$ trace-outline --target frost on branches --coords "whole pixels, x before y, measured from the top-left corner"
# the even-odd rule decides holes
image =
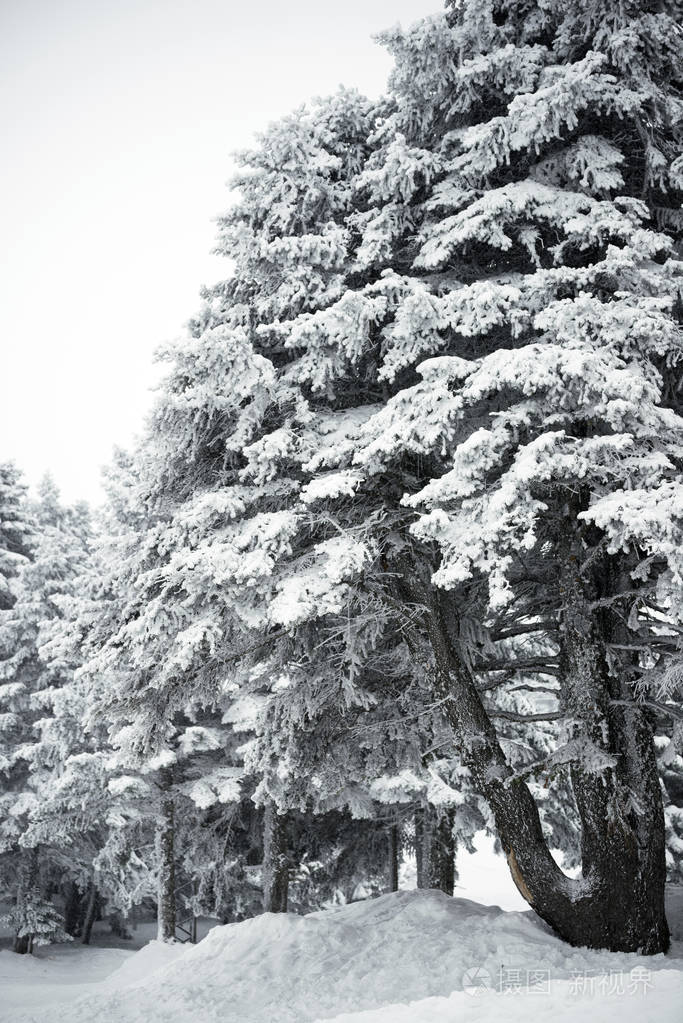
[[[109,520],[88,598],[69,609],[85,663],[51,700],[55,712],[30,757],[60,738],[70,749],[65,777],[87,788],[98,850],[91,869],[123,910],[157,886],[161,938],[173,939],[184,885],[195,883],[191,905],[233,920],[259,909],[311,908],[396,884],[400,847],[416,852],[419,883],[453,891],[455,850],[483,826],[496,831],[520,893],[560,936],[573,944],[655,954],[669,945],[662,897],[666,871],[674,875],[681,848],[681,608],[683,604],[683,419],[680,398],[681,356],[682,49],[673,3],[460,0],[432,18],[381,36],[396,61],[387,96],[374,104],[346,89],[271,126],[239,160],[234,202],[219,222],[218,251],[231,262],[228,279],[207,290],[187,335],[162,353],[169,371],[142,445],[112,470]],[[1,520],[0,570],[10,579],[23,552],[13,512]],[[114,804],[101,821],[93,778],[104,778]],[[67,738],[75,717],[89,724],[86,745]],[[57,629],[44,648],[56,659],[69,645]],[[33,814],[23,845],[37,848],[41,816]],[[549,851],[559,847],[579,877],[565,875]]]
[[[11,582],[12,604],[0,612],[0,769],[3,778],[0,793],[0,877],[14,904],[7,920],[15,933],[15,951],[28,952],[33,945],[67,938],[59,915],[47,896],[52,886],[66,885],[78,872],[77,862],[71,862],[65,872],[60,849],[73,838],[65,839],[65,824],[56,815],[43,833],[36,823],[40,814],[49,817],[45,801],[52,796],[55,769],[61,771],[67,749],[59,720],[66,721],[58,710],[71,681],[71,665],[50,648],[50,639],[74,591],[75,581],[88,555],[89,524],[86,509],[62,507],[54,483],[47,477],[40,486],[37,502],[9,502],[4,494],[0,514],[9,527],[5,536],[20,535],[27,538],[24,556]]]
[[[214,290],[179,350],[156,419],[154,507],[163,510],[151,566],[135,583],[144,611],[118,639],[135,656],[155,629],[167,656],[154,655],[155,707],[172,709],[184,697],[180,673],[192,673],[194,698],[219,700],[225,682],[259,700],[253,738],[244,749],[244,770],[256,783],[254,798],[286,811],[374,813],[392,786],[377,780],[433,770],[435,738],[444,782],[455,777],[497,829],[515,881],[529,903],[563,936],[574,943],[657,952],[669,942],[663,907],[665,830],[652,731],[669,726],[678,686],[664,681],[678,654],[681,420],[678,400],[681,268],[674,242],[680,215],[680,45],[667,6],[462,3],[405,33],[394,29],[382,38],[397,59],[388,98],[374,107],[345,92],[273,127],[243,162],[237,203],[221,223],[220,250],[233,261],[234,274]],[[567,814],[579,822],[582,876],[575,882],[562,873],[548,852],[552,831],[571,835]],[[550,778],[558,797],[538,804],[539,786]]]
[[[681,268],[674,242],[680,218],[680,44],[666,6],[463,2],[404,33],[394,29],[382,38],[397,60],[388,98],[375,105],[344,91],[273,126],[241,160],[237,201],[220,223],[219,251],[233,260],[233,276],[209,291],[189,337],[168,353],[172,367],[145,450],[144,499],[149,523],[132,565],[129,607],[109,649],[129,670],[117,700],[130,722],[123,734],[141,751],[178,741],[179,719],[212,709],[230,723],[245,698],[254,706],[247,743],[221,738],[265,815],[340,812],[401,822],[407,841],[418,845],[424,828],[399,807],[445,806],[448,834],[468,836],[483,819],[495,825],[517,886],[533,908],[570,942],[657,953],[669,942],[663,904],[665,831],[652,728],[670,730],[681,600],[680,473],[683,427],[678,400]],[[565,877],[548,850],[553,840],[581,858],[582,877]],[[448,796],[433,803],[435,776]]]

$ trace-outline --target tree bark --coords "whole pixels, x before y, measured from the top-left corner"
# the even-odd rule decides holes
[[[13,951],[20,955],[32,953],[32,935],[24,935],[20,936],[16,935],[14,940]]]
[[[443,809],[440,814],[428,804],[415,810],[415,829],[417,876],[417,889],[436,888],[452,896],[455,883],[455,864],[456,846],[453,834],[454,812],[452,808]]]
[[[403,586],[413,599],[427,607],[426,625],[435,660],[435,695],[444,701],[444,712],[452,728],[462,762],[470,771],[475,785],[490,806],[514,882],[527,902],[563,939],[574,945],[653,954],[667,950],[669,939],[663,908],[663,829],[660,825],[661,805],[651,738],[643,711],[629,698],[629,707],[613,717],[622,719],[614,739],[619,752],[636,748],[632,762],[622,768],[636,785],[639,770],[646,773],[638,788],[652,800],[641,823],[624,826],[624,816],[612,785],[603,785],[602,779],[575,774],[573,780],[585,835],[583,877],[569,879],[554,862],[544,837],[537,806],[526,783],[512,775],[468,663],[460,653],[456,612],[452,596],[431,586],[415,584],[420,575],[414,568],[403,576]],[[582,678],[595,667],[595,653],[585,654],[583,625],[564,612],[570,635],[563,648],[564,671],[571,691],[573,673],[580,669]],[[597,723],[606,723],[597,707],[591,709]],[[591,702],[583,698],[584,712]],[[578,703],[580,686],[574,685]]]
[[[31,937],[30,935],[23,935],[21,936],[17,935],[14,940],[13,949],[14,952],[21,955],[26,954],[30,954],[32,950]]]
[[[615,578],[619,568],[609,556],[601,557],[592,571],[581,567],[585,554],[576,536],[565,543],[560,588],[562,598],[560,676],[563,708],[571,725],[570,739],[590,755],[571,764],[570,778],[581,824],[582,875],[591,886],[600,911],[592,926],[596,942],[606,942],[604,947],[659,952],[668,948],[669,933],[664,910],[665,867],[665,827],[654,744],[647,710],[636,702],[622,674],[608,668],[607,641],[628,639],[622,617],[613,610],[595,612],[596,602],[603,595],[612,596],[629,588],[627,578]],[[601,771],[594,768],[601,759],[605,764]]]
[[[83,923],[81,940],[82,944],[87,945],[90,943],[92,929],[96,915],[97,903],[97,888],[94,879],[89,886],[88,897]]]
[[[431,884],[431,819],[429,804],[416,808],[414,818],[417,889],[428,889]]]
[[[272,802],[268,802],[264,810],[263,871],[263,908],[265,912],[282,913],[287,912],[289,871],[287,816],[279,813]]]
[[[170,792],[171,780],[168,776],[162,779],[164,789],[161,804],[160,820],[157,835],[158,885],[157,913],[158,919],[158,940],[168,942],[175,940],[176,924],[175,857],[175,811],[173,798]]]
[[[399,830],[398,825],[394,824],[390,826],[388,834],[388,854],[389,892],[395,892],[399,890],[399,863],[400,843]]]
[[[455,865],[456,845],[453,833],[454,815],[453,809],[445,808],[435,821],[432,829],[430,853],[430,879],[429,887],[438,889],[448,895],[453,896],[455,881]]]

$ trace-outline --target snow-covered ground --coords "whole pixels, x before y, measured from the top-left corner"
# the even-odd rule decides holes
[[[680,1023],[683,995],[683,891],[673,891],[670,914],[677,940],[670,956],[646,957],[573,949],[558,940],[532,913],[503,909],[459,896],[451,900],[440,893],[408,890],[304,917],[268,914],[237,924],[214,928],[197,946],[165,946],[153,941],[135,953],[116,948],[56,946],[32,958],[0,952],[0,1020],[15,1023],[308,1023],[328,1019],[340,1023],[491,1023],[577,1022],[591,1016],[597,1023]],[[489,896],[500,886],[501,901],[512,900],[503,863],[498,859],[493,871],[485,842],[476,859],[489,862]],[[479,887],[478,867],[469,861],[461,863],[461,889]]]
[[[20,1010],[53,1006],[61,1002],[72,1002],[84,992],[97,989],[103,982],[111,980],[114,985],[131,982],[176,958],[182,946],[170,946],[155,941],[157,927],[155,921],[136,924],[130,941],[113,936],[105,924],[94,924],[92,945],[84,946],[77,942],[37,948],[32,956],[19,956],[10,951],[11,939],[6,928],[0,928],[0,1023],[13,1019]],[[216,921],[199,921],[198,934],[203,938]]]

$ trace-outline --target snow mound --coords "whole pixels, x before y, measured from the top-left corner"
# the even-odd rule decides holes
[[[572,949],[555,937],[530,913],[507,912],[432,891],[405,891],[307,916],[265,914],[245,922],[214,928],[197,947],[172,947],[171,961],[161,966],[158,949],[142,950],[118,972],[116,991],[109,981],[73,1004],[52,1006],[48,1012],[13,1017],[16,1023],[168,1023],[309,1023],[341,1017],[339,1022],[358,1016],[358,1023],[468,1019],[527,1020],[530,1011],[536,1012],[543,1004],[560,1019],[581,1019],[589,1006],[585,999],[574,998],[575,1016],[568,1015],[544,996],[509,997],[492,992],[479,999],[462,990],[467,971],[478,967],[496,979],[501,969],[547,970],[557,997],[567,1009],[567,982],[574,971],[592,975],[623,971],[627,982],[631,969],[644,967],[651,974],[653,991],[662,972],[662,998],[675,1010],[683,995],[683,964],[663,955],[649,958]],[[658,1021],[678,1019],[677,1012],[669,1016],[658,1006]],[[642,1019],[643,999],[630,996]]]
[[[128,956],[121,966],[114,970],[105,981],[107,987],[118,989],[136,986],[147,981],[153,973],[177,960],[187,950],[185,945],[178,943],[166,943],[154,939],[136,953]]]

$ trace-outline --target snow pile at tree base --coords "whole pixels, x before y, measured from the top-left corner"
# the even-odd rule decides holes
[[[215,928],[197,947],[176,946],[174,960],[148,974],[143,983],[133,962],[98,988],[93,987],[87,999],[14,1018],[19,1023],[161,1023],[301,1023],[338,1018],[338,1023],[407,1023],[494,1019],[527,1021],[529,1016],[578,1021],[597,1008],[587,995],[570,989],[572,975],[622,974],[625,994],[601,999],[600,1020],[642,1020],[645,1008],[650,1019],[655,1002],[658,1022],[678,1020],[683,996],[683,962],[667,956],[643,957],[569,948],[530,913],[512,913],[432,891],[405,891],[307,916],[265,914],[244,922]],[[494,986],[501,972],[518,968],[524,982],[527,970],[548,970],[550,994],[500,994],[492,990],[477,997],[462,988],[467,970],[485,969]],[[646,979],[631,992],[631,970],[646,970]],[[135,981],[126,986],[126,974]]]

